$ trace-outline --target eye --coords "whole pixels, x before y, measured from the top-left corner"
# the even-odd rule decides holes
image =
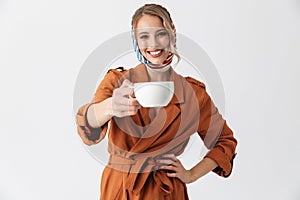
[[[144,34],[145,35],[140,35],[139,38],[142,39],[148,39],[150,37],[148,35]]]
[[[167,32],[165,31],[161,31],[157,33],[158,38],[159,37],[163,37],[167,35]]]

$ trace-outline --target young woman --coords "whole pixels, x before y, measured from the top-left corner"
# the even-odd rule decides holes
[[[132,19],[132,37],[135,51],[140,62],[137,66],[128,70],[120,69],[109,70],[98,87],[91,103],[82,106],[78,111],[76,120],[79,134],[85,144],[92,145],[101,141],[108,132],[110,160],[103,172],[101,183],[101,199],[105,200],[116,199],[139,199],[143,200],[164,199],[184,200],[188,199],[186,184],[194,182],[212,170],[220,176],[227,177],[231,173],[237,142],[231,131],[206,92],[204,84],[190,77],[183,77],[175,72],[171,66],[174,54],[179,61],[180,57],[176,51],[176,31],[169,13],[164,7],[156,4],[146,4],[136,11]],[[140,82],[151,82],[163,81],[174,81],[174,96],[168,105],[164,107],[146,108],[140,106],[134,95],[132,84]],[[209,151],[200,162],[190,169],[186,169],[176,157],[184,151],[190,136],[197,132]]]

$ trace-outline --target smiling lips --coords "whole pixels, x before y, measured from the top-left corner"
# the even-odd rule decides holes
[[[160,50],[155,50],[147,51],[147,52],[152,58],[156,58],[162,55],[163,50],[162,49]]]

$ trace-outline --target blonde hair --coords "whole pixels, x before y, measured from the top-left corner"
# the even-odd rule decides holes
[[[155,16],[161,19],[163,24],[164,28],[168,30],[169,35],[170,39],[170,52],[172,52],[177,58],[177,63],[179,62],[181,58],[176,49],[176,30],[172,20],[170,14],[167,9],[162,6],[158,4],[145,4],[145,5],[136,10],[132,18],[131,24],[133,29],[136,28],[138,22],[141,17],[145,15],[150,15]]]

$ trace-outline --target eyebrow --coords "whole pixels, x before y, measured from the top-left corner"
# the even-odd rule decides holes
[[[145,34],[149,34],[149,32],[140,32],[139,35]]]
[[[163,28],[158,30],[155,32],[163,31],[167,31],[165,30],[167,29]]]
[[[149,34],[149,32],[144,31],[139,33],[138,34],[138,35],[147,34]],[[158,30],[155,32],[164,31],[167,29],[163,28]]]

